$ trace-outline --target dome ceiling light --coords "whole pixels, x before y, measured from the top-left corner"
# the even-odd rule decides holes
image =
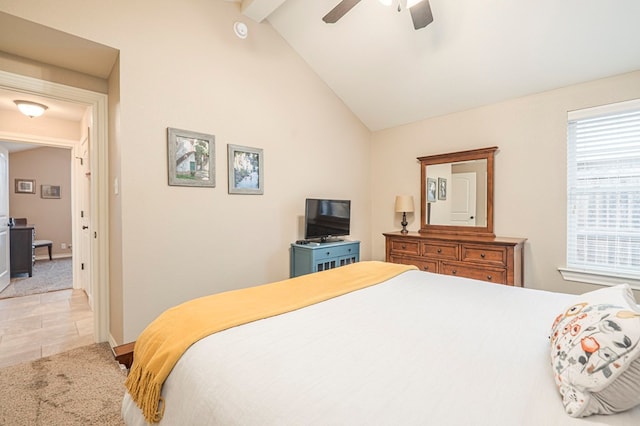
[[[25,115],[31,118],[37,117],[41,116],[48,107],[42,104],[34,102],[22,100],[15,100],[14,102],[17,106],[20,111]]]

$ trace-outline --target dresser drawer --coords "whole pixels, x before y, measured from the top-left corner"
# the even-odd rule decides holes
[[[427,260],[423,258],[414,258],[398,256],[390,256],[390,262],[395,263],[409,265],[414,265],[418,267],[422,271],[437,273],[438,271],[438,261],[433,261]]]
[[[496,283],[503,284],[507,284],[507,274],[505,269],[486,267],[474,266],[467,264],[443,262],[441,264],[440,273],[448,275],[458,276]]]
[[[411,255],[420,256],[419,245],[418,241],[391,240],[390,243],[390,249],[392,254]]]
[[[322,260],[328,258],[332,258],[350,255],[350,254],[354,254],[359,252],[357,245],[351,244],[346,245],[317,249],[315,253],[315,260]]]
[[[523,286],[523,267],[524,259],[523,252],[526,239],[509,237],[493,237],[439,233],[428,234],[413,233],[403,234],[399,232],[385,233],[386,261],[417,266],[420,270],[469,278],[514,286]]]
[[[438,242],[424,242],[422,245],[422,255],[427,256],[434,259],[449,260],[459,260],[459,255],[458,251],[459,245],[454,243]]]
[[[464,261],[492,264],[500,266],[507,266],[507,247],[484,245],[461,244],[461,260]]]

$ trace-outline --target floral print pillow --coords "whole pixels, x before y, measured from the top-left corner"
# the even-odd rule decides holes
[[[628,409],[640,404],[640,307],[635,302],[631,288],[627,283],[590,292],[578,297],[576,303],[570,306],[554,320],[550,337],[551,351],[551,359],[556,384],[562,397],[566,412],[573,417],[583,417],[595,414],[610,414]]]

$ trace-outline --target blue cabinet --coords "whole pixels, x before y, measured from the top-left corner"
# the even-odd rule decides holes
[[[295,277],[306,274],[335,268],[357,262],[359,261],[359,253],[360,241],[341,241],[339,242],[315,243],[299,244],[295,243],[291,244],[290,261],[290,277]]]

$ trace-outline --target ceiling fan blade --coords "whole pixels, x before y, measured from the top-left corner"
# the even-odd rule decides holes
[[[433,17],[429,2],[428,0],[424,0],[420,2],[409,8],[414,26],[415,30],[417,30],[425,27],[433,21]]]
[[[335,23],[341,18],[350,10],[362,0],[343,0],[335,6],[330,12],[325,15],[322,19],[326,23]]]

